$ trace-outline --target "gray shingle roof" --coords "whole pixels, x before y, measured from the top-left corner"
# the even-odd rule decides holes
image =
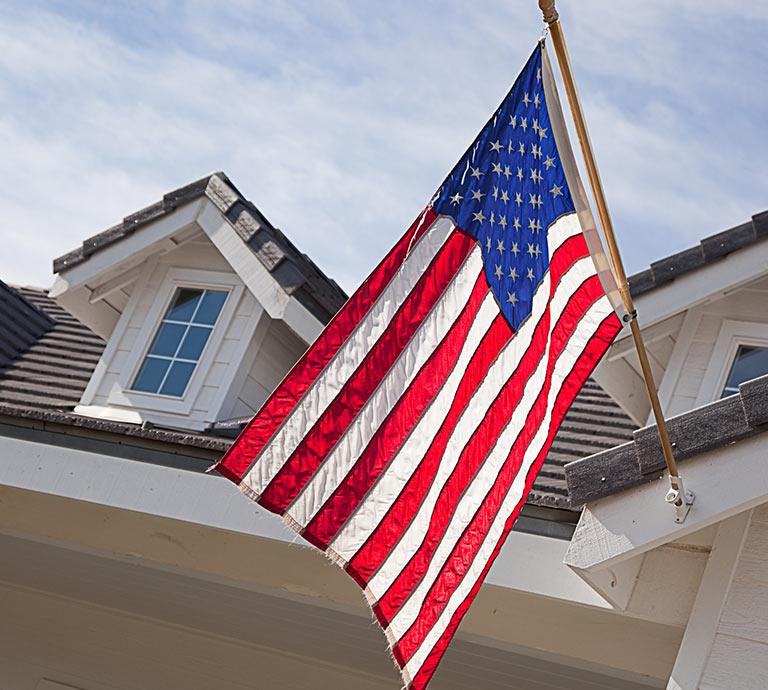
[[[79,401],[106,343],[49,297],[46,290],[25,287],[5,289],[20,299],[14,301],[20,311],[8,321],[12,332],[20,331],[25,309],[34,308],[53,323],[52,328],[41,335],[5,367],[0,367],[0,415],[89,429],[94,431],[140,438],[223,453],[247,420],[214,425],[206,434],[189,433],[127,423],[95,419],[72,414],[72,410]],[[590,379],[578,395],[558,434],[528,500],[528,504],[565,509],[570,507],[563,466],[570,461],[622,443],[632,438],[633,423],[598,385]]]
[[[71,410],[79,401],[105,346],[104,341],[52,300],[46,290],[27,287],[10,288],[4,285],[5,291],[12,294],[18,299],[5,301],[4,306],[11,310],[3,326],[4,338],[14,338],[19,341],[26,337],[25,346],[19,350],[0,367],[0,403],[54,410]],[[30,331],[30,325],[44,322],[48,328]]]
[[[53,271],[59,273],[82,263],[95,253],[125,238],[146,224],[155,220],[192,201],[204,196],[213,202],[224,214],[236,233],[287,293],[293,296],[323,323],[327,323],[347,299],[347,295],[332,279],[327,276],[278,229],[274,227],[256,207],[242,195],[224,173],[217,172],[165,194],[161,200],[123,219],[121,223],[83,241],[80,247],[54,260]]]
[[[575,460],[613,447],[629,440],[637,426],[595,381],[589,379],[576,397],[557,433],[550,451],[529,495],[528,502],[538,505],[559,508],[572,508],[565,472],[565,466]]]
[[[35,306],[18,292],[0,281],[0,367],[4,367],[14,360],[42,335],[54,326],[54,320]]]

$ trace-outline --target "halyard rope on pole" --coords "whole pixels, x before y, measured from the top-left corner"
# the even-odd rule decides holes
[[[665,463],[669,472],[670,488],[665,500],[675,507],[676,515],[675,520],[680,523],[684,522],[695,496],[685,489],[678,470],[645,346],[640,330],[623,263],[615,237],[612,223],[573,75],[564,35],[554,0],[537,0],[544,19],[549,28],[579,141],[605,239],[612,268],[622,299],[628,313],[624,318],[629,324],[658,431]]]

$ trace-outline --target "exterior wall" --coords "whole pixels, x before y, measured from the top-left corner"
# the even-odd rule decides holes
[[[730,589],[717,625],[714,640],[700,686],[702,690],[729,690],[736,688],[743,690],[761,690],[768,687],[768,504],[753,510],[748,530],[733,576]]]
[[[241,387],[235,397],[235,403],[227,416],[234,417],[250,416],[256,413],[268,396],[280,382],[306,349],[307,345],[282,322],[270,319],[265,336]]]
[[[196,240],[185,243],[146,266],[144,271],[132,287],[130,299],[114,331],[77,411],[81,413],[140,422],[146,420],[189,428],[203,428],[207,423],[217,420],[224,396],[253,334],[260,311],[257,301],[211,243],[201,236]],[[159,322],[158,310],[169,296],[171,275],[182,282],[188,270],[191,283],[205,283],[208,278],[225,281],[231,288],[231,294],[182,401],[165,401],[158,396],[142,396],[126,393]]]
[[[594,371],[593,376],[598,382],[638,425],[644,424],[650,412],[650,405],[644,385],[640,366],[629,331],[625,329],[620,340],[613,345]],[[661,382],[678,342],[681,327],[685,318],[685,314],[679,313],[643,328],[643,334],[655,382]]]
[[[662,307],[665,312],[678,308],[674,301],[680,297],[673,291],[677,282],[648,294],[656,304],[644,304],[644,295],[638,301],[638,311],[651,366],[661,402],[667,416],[677,415],[716,399],[719,393],[718,386],[723,369],[730,365],[731,351],[724,352],[717,345],[722,328],[748,329],[752,326],[760,330],[758,344],[768,345],[768,275],[759,278],[709,297],[702,297],[712,292],[702,292],[699,285],[698,302],[692,298],[673,314],[645,325],[644,318],[651,318]],[[592,374],[600,384],[639,425],[652,424],[651,411],[631,337],[624,332]],[[707,280],[716,285],[719,273],[725,271],[723,262]],[[691,287],[677,286],[681,296],[691,291]]]
[[[680,329],[684,319],[684,314],[677,314],[646,329],[642,329],[652,370],[655,379],[660,381],[663,376],[678,340]],[[627,361],[638,376],[642,375],[638,358],[633,345],[627,356]],[[630,337],[628,344],[632,341]]]
[[[713,362],[712,357],[723,322],[727,320],[768,324],[768,276],[702,307],[699,320],[679,370],[666,372],[666,376],[676,376],[676,382],[666,411],[669,416],[680,414],[710,400],[702,400],[699,395],[703,384],[708,376],[718,376],[724,367],[729,366],[730,362]]]

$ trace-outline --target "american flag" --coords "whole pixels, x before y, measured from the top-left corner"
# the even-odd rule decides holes
[[[416,221],[334,318],[261,409],[216,468],[256,502],[282,516],[286,523],[337,563],[359,584],[384,632],[407,688],[425,688],[517,517],[569,405],[622,326],[609,294],[615,291],[578,180],[543,44],[539,44],[507,96]]]

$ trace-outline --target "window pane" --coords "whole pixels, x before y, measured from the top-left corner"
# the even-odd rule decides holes
[[[134,390],[154,393],[157,391],[170,364],[169,360],[158,359],[150,356],[147,356],[137,376],[133,386]]]
[[[150,354],[173,357],[184,334],[187,327],[180,324],[175,324],[163,323],[160,328],[156,336],[150,349]]]
[[[186,336],[176,357],[183,359],[191,359],[197,361],[201,354],[212,329],[205,327],[191,326],[188,331]]]
[[[191,320],[203,291],[197,289],[181,288],[178,289],[173,302],[170,307],[165,317],[166,319],[189,322]]]
[[[768,374],[768,348],[740,346],[738,350],[737,354],[724,388],[723,395],[729,395],[737,393],[739,384],[757,377]]]
[[[203,297],[202,302],[194,319],[195,323],[213,325],[216,321],[228,294],[224,291],[214,291],[208,290]]]
[[[176,361],[173,364],[160,392],[165,395],[179,396],[183,395],[184,391],[191,376],[196,364]]]
[[[183,396],[196,365],[204,349],[229,293],[223,290],[211,290],[188,288],[177,288],[170,305],[153,339],[147,355],[133,384],[134,390],[178,397]]]

